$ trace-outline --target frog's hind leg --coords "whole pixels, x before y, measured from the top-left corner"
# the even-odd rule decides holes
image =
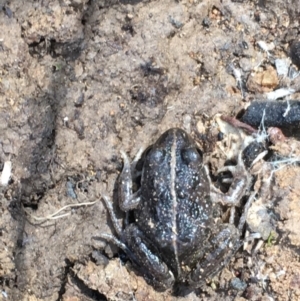
[[[131,251],[130,254],[127,253],[135,267],[143,276],[147,281],[150,284],[158,291],[164,291],[172,287],[175,281],[173,273],[169,269],[165,263],[155,254],[160,254],[157,250],[154,253],[155,247],[134,224],[130,224],[125,230],[123,234],[123,238],[126,244]]]
[[[108,211],[114,228],[117,234],[117,236],[121,238],[123,235],[123,230],[118,221],[113,209],[112,205],[107,196],[103,196],[102,198]],[[131,252],[130,251],[126,245],[125,243],[115,236],[111,234],[102,233],[96,237],[93,238],[95,239],[99,239],[111,242],[117,246],[121,249],[126,253],[126,254]]]
[[[110,234],[102,233],[96,239],[100,238],[101,239],[106,240],[104,241],[110,242],[114,244],[119,248],[123,250],[127,255],[128,253],[129,255],[130,251],[126,245],[116,237],[115,236]]]
[[[193,288],[200,288],[204,286],[207,280],[211,279],[214,276],[226,266],[244,242],[239,239],[240,233],[237,228],[233,225],[229,224],[223,224],[219,230],[221,231],[213,237],[211,241],[212,245],[210,254],[209,251],[205,256],[205,258],[200,261],[195,269],[190,273],[189,280],[189,286]]]

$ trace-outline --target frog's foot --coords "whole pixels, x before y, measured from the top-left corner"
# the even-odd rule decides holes
[[[103,240],[107,242],[110,242],[117,246],[119,248],[123,250],[126,254],[129,253],[130,253],[130,251],[125,244],[116,237],[113,235],[103,233],[96,237],[93,237],[93,239],[98,240]]]
[[[130,258],[135,267],[143,276],[147,281],[150,284],[157,290],[164,291],[172,287],[174,283],[175,279],[173,274],[168,268],[166,264],[155,254],[159,254],[154,245],[145,236],[134,224],[130,224],[125,230],[123,234],[123,238],[131,252],[125,252]],[[154,249],[157,252],[153,252]]]
[[[240,154],[238,160],[238,164],[234,166],[225,166],[217,171],[219,172],[230,171],[233,177],[232,182],[228,192],[224,194],[218,191],[213,185],[211,195],[213,202],[220,202],[227,205],[238,206],[242,197],[246,194],[251,185],[252,177],[250,173],[246,168],[242,159],[242,154]]]
[[[246,229],[243,246],[243,250],[253,255],[257,254],[257,253],[265,242],[262,238],[261,234],[257,232],[249,234],[251,233],[247,230]]]
[[[218,168],[218,173],[229,171],[232,174],[233,178],[241,177],[242,176],[248,173],[248,172],[242,158],[242,153],[241,151],[238,157],[238,160],[237,165],[231,165],[225,166],[219,169]]]

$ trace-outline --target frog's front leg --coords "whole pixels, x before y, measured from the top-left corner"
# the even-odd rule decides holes
[[[222,202],[223,204],[237,206],[239,205],[239,203],[243,196],[247,194],[247,190],[249,189],[251,185],[252,177],[250,173],[247,169],[242,159],[241,153],[238,158],[238,162],[236,166],[225,166],[217,171],[220,172],[229,171],[232,173],[233,179],[232,183],[227,193],[223,193],[219,191],[212,185],[211,197],[213,202]]]
[[[230,224],[223,224],[218,228],[219,232],[212,237],[211,241],[211,251],[206,254],[204,258],[201,259],[197,266],[190,274],[188,278],[189,286],[192,288],[198,288],[204,285],[207,282],[205,281],[210,279],[214,276],[228,264],[232,257],[242,245],[243,242],[240,239],[240,233],[234,225]]]
[[[128,255],[136,268],[150,284],[160,291],[164,291],[172,287],[175,281],[174,276],[167,266],[156,254],[159,254],[159,252],[149,239],[147,239],[143,233],[139,230],[135,224],[130,224],[124,231],[122,235],[125,242],[126,240],[126,245],[131,251]]]
[[[123,158],[124,165],[119,180],[120,181],[119,186],[119,205],[121,210],[125,212],[126,212],[133,209],[137,207],[140,201],[140,191],[137,191],[137,192],[133,194],[132,188],[133,182],[132,175],[132,171],[141,155],[142,150],[140,150],[134,160],[132,164],[130,162],[128,157],[125,152],[121,151],[121,154]]]

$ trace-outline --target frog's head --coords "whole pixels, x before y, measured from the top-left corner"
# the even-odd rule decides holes
[[[160,166],[166,164],[170,165],[177,164],[175,165],[181,164],[192,167],[193,166],[198,166],[202,164],[202,152],[197,147],[190,136],[183,130],[178,128],[172,128],[163,133],[159,138],[148,150],[145,156],[145,162],[151,166]]]

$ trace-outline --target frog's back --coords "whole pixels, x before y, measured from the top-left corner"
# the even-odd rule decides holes
[[[210,185],[206,171],[202,163],[202,155],[196,147],[189,136],[183,131],[178,129],[172,129],[164,134],[157,142],[147,156],[144,164],[141,183],[141,200],[139,206],[135,211],[136,221],[139,226],[160,252],[172,266],[178,263],[179,258],[184,257],[190,253],[202,242],[209,233],[212,220],[211,214]]]

